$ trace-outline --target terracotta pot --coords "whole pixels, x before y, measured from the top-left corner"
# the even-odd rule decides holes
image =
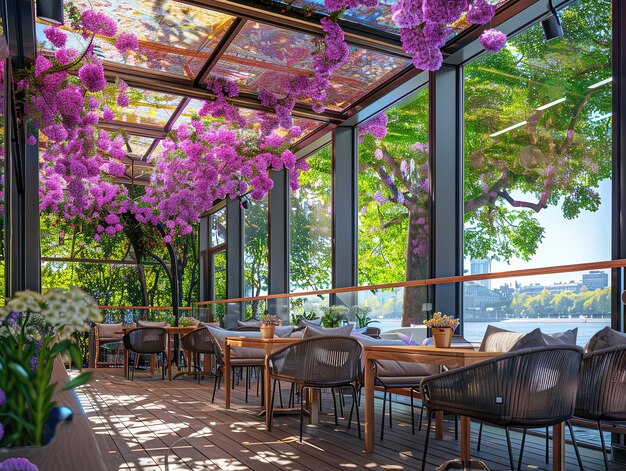
[[[272,338],[274,337],[275,333],[275,325],[261,325],[260,329],[261,333],[261,337],[265,339]]]
[[[435,346],[438,348],[448,348],[450,347],[454,330],[448,327],[433,327],[432,330]]]

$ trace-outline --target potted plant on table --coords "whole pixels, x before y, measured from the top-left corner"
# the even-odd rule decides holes
[[[454,331],[458,326],[460,321],[457,318],[442,314],[441,312],[435,312],[430,320],[424,320],[423,324],[432,329],[432,333],[435,345],[438,348],[446,348],[450,347],[452,338]]]
[[[52,289],[44,295],[33,291],[18,292],[0,311],[0,387],[1,391],[0,414],[4,434],[0,436],[0,447],[42,446],[48,443],[53,436],[56,404],[53,398],[57,386],[62,386],[62,390],[69,390],[86,383],[92,373],[82,373],[70,380],[64,385],[50,384],[54,365],[58,356],[71,358],[75,365],[82,366],[83,359],[79,349],[71,339],[72,333],[89,331],[89,322],[101,322],[103,316],[93,298],[78,288],[70,289]]]
[[[349,312],[349,308],[343,305],[335,305],[328,307],[323,307],[321,308],[324,313],[321,319],[321,325],[326,328],[335,328],[340,326],[347,321],[347,315]]]
[[[275,334],[275,330],[276,326],[282,325],[282,320],[276,315],[264,314],[261,319],[261,325],[260,329],[262,338],[266,339],[269,338],[273,338]]]

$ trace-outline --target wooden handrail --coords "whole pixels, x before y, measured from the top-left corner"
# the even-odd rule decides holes
[[[133,309],[154,310],[163,310],[174,309],[170,306],[110,306],[104,305],[106,306],[97,306],[101,309]],[[193,307],[179,307],[180,310],[191,310]]]
[[[504,278],[532,276],[585,271],[603,269],[613,269],[626,267],[626,259],[620,259],[607,261],[562,265],[538,268],[515,270],[482,274],[453,276],[374,285],[339,288],[311,291],[265,295],[254,297],[245,297],[220,300],[193,302],[193,306],[200,306],[240,302],[301,297],[363,291],[412,287],[456,283]]]

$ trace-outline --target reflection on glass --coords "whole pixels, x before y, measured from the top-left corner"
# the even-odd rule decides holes
[[[154,139],[142,136],[133,135],[129,135],[126,140],[127,146],[131,148],[128,150],[128,155],[139,159],[143,158],[154,141]]]
[[[258,136],[261,131],[262,112],[257,110],[253,110],[246,108],[238,108],[241,114],[248,121],[248,130]],[[176,121],[175,126],[185,122],[189,122],[193,116],[197,116],[204,103],[204,100],[193,99],[188,103],[180,117]],[[317,121],[294,117],[293,122],[294,126],[299,126],[303,132],[299,138],[293,140],[293,142],[303,138],[310,133],[315,130],[324,123]],[[275,132],[282,136],[286,136],[286,131],[279,127]],[[203,119],[214,120],[216,118],[207,117]]]
[[[300,173],[300,189],[290,195],[291,200],[290,219],[290,291],[301,291],[326,289],[331,287],[332,230],[331,205],[332,170],[332,150],[330,145],[307,159],[311,169],[307,172]]]
[[[115,96],[115,85],[111,84],[104,91],[107,103],[115,113],[115,121],[132,123],[137,124],[146,124],[164,126],[172,115],[182,100],[180,96],[156,92],[148,90],[129,87],[126,93],[129,96],[130,102],[129,106],[123,107],[118,107],[112,97]]]
[[[226,208],[223,208],[210,215],[209,221],[210,243],[210,248],[215,247],[226,242]]]
[[[358,281],[360,285],[379,284],[429,278],[430,226],[428,142],[428,88],[422,88],[405,103],[394,107],[386,112],[388,118],[387,133],[383,139],[375,139],[372,135],[363,133],[369,128],[376,134],[376,129],[384,128],[386,116],[377,116],[370,122],[360,126],[359,134],[363,140],[359,145],[358,207],[359,211],[358,248]],[[423,288],[413,288],[404,293],[402,319],[408,325],[422,320],[423,313],[414,309],[427,301],[427,290]]]
[[[226,299],[226,250],[225,250],[211,254],[212,277],[213,289],[213,300],[217,300]],[[210,305],[211,321],[222,321],[224,317],[226,304],[213,304],[215,305]]]
[[[220,76],[238,81],[244,91],[255,93],[264,86],[272,91],[282,93],[281,84],[285,78],[297,74],[308,75],[311,70],[312,55],[315,51],[314,36],[249,21],[240,32],[212,71],[212,75]],[[351,47],[349,61],[333,75],[326,104],[329,109],[342,110],[374,88],[400,71],[408,64],[408,60],[364,49]]]
[[[474,274],[611,259],[611,108],[611,2],[607,0],[579,1],[571,4],[560,13],[565,36],[546,43],[539,24],[512,38],[505,49],[496,54],[486,55],[465,67],[465,259],[468,273]],[[465,287],[465,335],[477,341],[485,328],[475,329],[474,321],[482,324],[512,320],[510,330],[526,331],[537,326],[548,332],[568,330],[571,324],[579,325],[579,345],[588,340],[587,330],[598,330],[610,321],[608,276],[604,272],[596,274],[582,273],[467,283]],[[601,284],[589,285],[593,276],[603,280]],[[579,34],[579,24],[585,24],[585,34]]]
[[[208,59],[234,19],[232,16],[169,0],[162,1],[158,0],[74,0],[73,2],[81,11],[92,8],[103,12],[116,20],[118,25],[118,31],[131,31],[138,36],[140,46],[138,51],[122,54],[110,43],[99,38],[93,43],[100,48],[106,61],[168,73],[193,79]],[[68,45],[83,51],[87,44],[77,31],[68,40]],[[50,50],[54,47],[44,37],[42,24],[37,27],[37,38],[44,50]]]
[[[244,297],[267,295],[268,283],[268,197],[260,201],[251,201],[249,208],[244,211]],[[246,305],[246,318],[257,318],[264,313],[257,302]]]

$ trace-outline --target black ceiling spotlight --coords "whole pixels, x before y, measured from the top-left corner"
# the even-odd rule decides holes
[[[63,0],[38,0],[36,8],[38,18],[44,21],[55,24],[64,24],[64,11],[63,7],[64,5]]]
[[[243,209],[247,209],[249,208],[250,202],[249,198],[247,195],[243,195],[238,197],[240,201],[240,204]]]
[[[564,34],[560,18],[557,12],[552,3],[552,0],[549,0],[548,5],[549,3],[550,16],[543,20],[541,22],[546,40],[549,41],[563,36]]]

